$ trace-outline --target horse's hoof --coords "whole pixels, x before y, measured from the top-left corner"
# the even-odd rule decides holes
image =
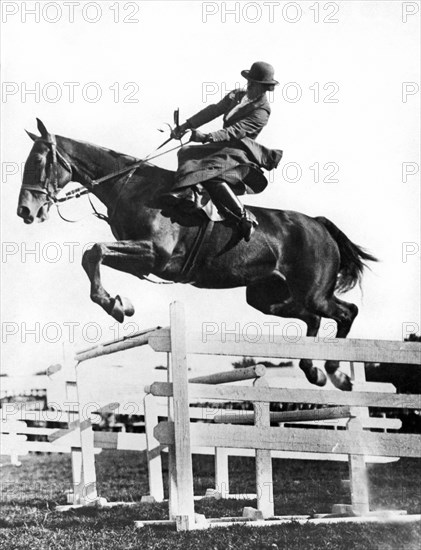
[[[329,376],[335,374],[338,369],[339,369],[340,365],[339,361],[335,360],[328,360],[330,361],[326,361],[324,366],[326,371]]]
[[[352,389],[352,383],[350,377],[344,373],[340,371],[336,372],[328,375],[333,385],[337,388],[343,391],[351,391]]]
[[[112,300],[112,307],[109,313],[112,317],[120,323],[123,323],[125,314],[124,312],[123,305],[121,298],[118,296]]]
[[[316,385],[321,387],[325,386],[327,382],[327,378],[323,371],[315,367],[310,370],[306,372],[305,373],[307,379],[311,384]]]
[[[135,312],[135,309],[131,302],[128,298],[124,297],[117,296],[116,299],[118,299],[122,305],[123,309],[125,315],[129,317],[133,316]]]

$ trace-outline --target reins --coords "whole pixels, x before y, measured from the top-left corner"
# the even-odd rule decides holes
[[[57,161],[59,161],[71,175],[73,171],[72,166],[57,149],[56,139],[54,134],[49,134],[49,139],[40,138],[36,141],[41,141],[49,145],[51,149],[52,160],[50,168],[50,175],[42,183],[42,187],[27,185],[22,185],[22,189],[45,194],[49,201],[54,204],[61,219],[69,223],[75,223],[84,218],[77,220],[70,220],[64,217],[60,210],[60,205],[65,202],[87,195],[91,206],[93,210],[93,215],[109,224],[113,218],[119,201],[122,190],[138,168],[143,164],[176,150],[183,146],[183,143],[156,155],[150,156],[162,146],[155,149],[148,155],[144,158],[120,170],[111,173],[90,182],[91,189],[88,189],[83,186],[65,193],[63,197],[57,198],[55,196],[60,190],[58,186]],[[110,216],[98,212],[89,195],[93,193],[93,189],[97,186],[119,176],[129,173],[120,190],[112,212]]]

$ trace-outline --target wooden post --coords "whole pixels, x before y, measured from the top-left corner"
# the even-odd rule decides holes
[[[80,447],[71,447],[71,457],[72,479],[72,493],[69,493],[72,497],[68,500],[67,504],[72,505],[77,505],[82,504],[83,498],[82,471],[82,453]]]
[[[256,449],[256,481],[257,503],[257,509],[261,512],[264,519],[266,519],[274,516],[273,484],[272,465],[271,451],[264,449]],[[270,428],[270,407],[269,403],[256,402],[253,405],[255,416],[255,423],[256,429],[261,429],[266,430]],[[259,378],[254,383],[255,386],[262,386],[267,387],[269,383],[263,378]]]
[[[227,449],[219,447],[215,447],[215,488],[217,492],[221,494],[222,498],[227,498],[229,494],[229,472],[228,463],[229,457]]]
[[[8,436],[6,439],[10,442],[10,464],[14,466],[18,467],[22,465],[21,461],[19,459],[19,453],[17,449],[19,449],[19,445],[22,441],[22,439],[27,440],[27,437],[22,435],[20,437],[17,432],[18,430],[18,426],[20,421],[16,421],[12,420],[9,424],[10,428]]]
[[[82,452],[80,444],[78,447],[71,447],[72,488],[72,496],[71,501],[68,499],[68,504],[78,505],[83,503],[82,462]],[[67,378],[72,378],[72,380],[66,380],[63,385],[65,393],[60,402],[62,409],[67,411],[69,415],[75,412],[76,404],[77,404],[78,419],[80,413],[79,411],[78,396],[76,380],[76,370],[73,366],[73,373]]]
[[[177,492],[177,510],[176,514],[177,530],[191,530],[195,524],[192,460],[190,438],[189,400],[188,391],[188,374],[186,350],[186,332],[183,306],[177,302],[173,302],[170,307],[171,343],[173,390],[175,456],[176,460],[175,473]]]
[[[349,465],[352,512],[358,515],[363,515],[369,513],[369,502],[368,479],[365,461],[365,457],[361,455],[349,455],[348,461]],[[353,416],[347,424],[347,430],[354,432],[356,439],[363,433],[361,420],[365,417],[369,416],[368,408],[355,407],[351,407],[351,413]],[[351,378],[353,382],[353,391],[364,391],[366,381],[364,363],[357,366],[351,361]]]
[[[144,410],[145,426],[147,450],[147,457],[149,481],[149,494],[158,502],[164,501],[164,494],[162,474],[161,445],[155,438],[153,432],[154,428],[158,423],[158,415],[156,403],[156,398],[155,398],[149,394],[144,397]]]
[[[96,482],[95,457],[94,450],[94,435],[91,422],[89,418],[83,418],[83,405],[80,398],[79,376],[78,367],[81,365],[76,365],[76,386],[78,407],[80,426],[81,467],[80,481],[76,492],[75,487],[75,497],[77,491],[79,503],[85,505],[92,505],[98,498]]]
[[[176,521],[176,517],[178,512],[178,498],[176,472],[176,464],[175,445],[168,445],[168,482],[169,504],[169,519]],[[168,421],[174,422],[174,416],[173,397],[168,397],[167,402],[168,411],[167,415]],[[167,352],[167,379],[168,383],[172,383],[172,362],[171,354]]]

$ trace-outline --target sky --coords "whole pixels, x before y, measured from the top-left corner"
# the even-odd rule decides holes
[[[33,144],[23,130],[36,131],[35,117],[40,117],[51,132],[90,142],[142,158],[151,152],[165,137],[156,130],[172,120],[173,110],[179,106],[182,120],[222,98],[227,91],[246,83],[239,73],[259,59],[273,64],[279,85],[270,98],[273,114],[258,140],[266,146],[283,149],[285,155],[278,169],[269,175],[270,183],[265,193],[244,199],[246,203],[327,216],[353,240],[381,259],[364,276],[362,293],[358,287],[344,297],[361,308],[350,337],[401,340],[407,333],[420,331],[419,149],[420,122],[419,59],[420,20],[416,2],[381,1],[293,2],[85,2],[81,0],[66,8],[62,2],[2,2],[2,187],[1,222],[2,244],[2,370],[10,374],[28,374],[63,360],[63,349],[69,358],[72,347],[81,348],[144,328],[168,323],[168,304],[177,299],[185,304],[188,326],[197,331],[207,322],[243,329],[249,322],[261,324],[269,319],[245,304],[245,289],[203,290],[184,285],[155,285],[103,267],[103,284],[111,294],[129,296],[136,308],[135,316],[120,326],[89,299],[89,283],[79,263],[83,249],[90,243],[114,240],[107,225],[93,217],[86,198],[65,205],[62,214],[79,222],[71,224],[61,220],[54,209],[47,223],[27,225],[15,215],[23,166]],[[279,319],[279,330],[304,330],[302,323]],[[159,166],[176,169],[175,152],[156,161]],[[164,360],[145,350],[142,361],[161,365]],[[208,124],[208,130],[221,128],[221,119]],[[39,18],[29,13],[38,4]]]

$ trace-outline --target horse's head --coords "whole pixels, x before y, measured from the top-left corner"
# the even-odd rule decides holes
[[[72,167],[66,159],[57,149],[56,139],[54,135],[49,133],[42,122],[37,118],[40,137],[27,132],[34,143],[25,165],[23,179],[18,204],[17,215],[23,219],[25,223],[30,224],[36,219],[41,222],[45,221],[48,217],[48,212],[58,193],[72,178]]]

